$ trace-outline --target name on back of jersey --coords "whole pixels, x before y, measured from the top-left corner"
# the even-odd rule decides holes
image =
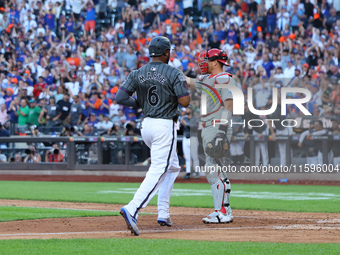
[[[141,75],[138,77],[141,84],[142,83],[149,80],[155,80],[161,83],[161,85],[162,83],[163,85],[166,80],[166,78],[162,75],[158,73],[155,72],[155,73],[148,72],[146,77],[142,75]]]

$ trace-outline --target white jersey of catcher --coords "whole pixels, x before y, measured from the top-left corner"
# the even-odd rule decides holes
[[[233,97],[231,92],[228,88],[229,84],[239,87],[236,82],[232,77],[232,74],[225,72],[223,72],[216,75],[206,74],[208,75],[199,75],[196,79],[196,87],[201,93],[201,102],[206,105],[206,112],[202,112],[202,109],[204,109],[203,105],[201,107],[201,118],[202,122],[208,122],[214,120],[220,120],[222,112],[224,108],[224,101],[228,99],[232,99]],[[216,88],[216,84],[222,85],[224,88]]]

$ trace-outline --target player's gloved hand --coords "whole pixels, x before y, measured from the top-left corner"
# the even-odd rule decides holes
[[[229,142],[225,133],[223,132],[218,132],[214,139],[212,141],[208,142],[205,148],[205,151],[208,156],[215,158],[222,158],[226,156],[227,151],[229,148]]]

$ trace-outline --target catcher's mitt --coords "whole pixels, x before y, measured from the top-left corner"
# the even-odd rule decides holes
[[[222,158],[226,156],[229,148],[229,142],[225,133],[218,133],[214,139],[212,141],[208,142],[205,148],[205,151],[207,155],[213,158]]]

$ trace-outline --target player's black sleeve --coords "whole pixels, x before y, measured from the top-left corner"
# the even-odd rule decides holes
[[[132,71],[128,76],[125,82],[122,84],[121,89],[122,89],[131,96],[136,90],[136,71]]]
[[[138,107],[139,105],[136,99],[135,99],[131,97],[132,95],[136,90],[135,71],[132,71],[128,76],[126,80],[122,85],[120,89],[119,89],[115,99],[117,103],[125,106],[132,107]]]
[[[182,72],[178,71],[177,76],[175,79],[174,86],[173,84],[174,91],[177,97],[178,98],[179,98],[190,95],[189,94],[189,91],[188,86],[186,80],[186,78]]]
[[[129,93],[125,91],[126,90],[120,88],[117,93],[116,98],[115,97],[117,103],[125,106],[132,107],[138,107],[139,105],[136,99],[132,98],[129,94]]]

